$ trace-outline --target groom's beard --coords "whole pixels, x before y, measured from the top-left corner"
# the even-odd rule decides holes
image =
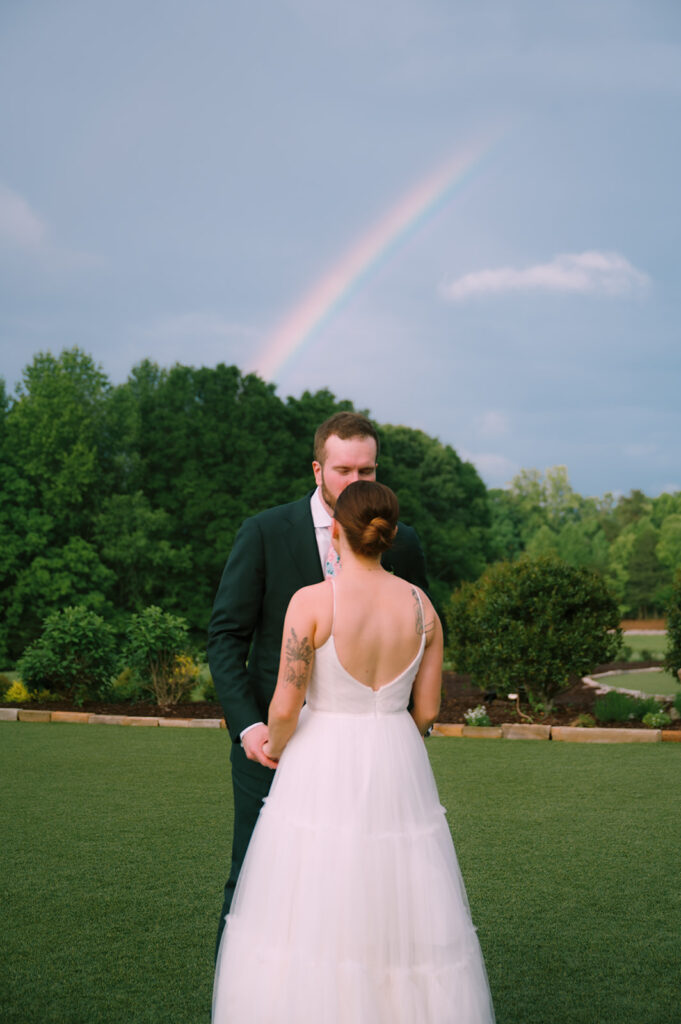
[[[324,478],[323,470],[322,468],[321,477],[321,494],[324,501],[333,514],[335,510],[335,506],[338,496],[339,495],[332,495],[326,485]]]

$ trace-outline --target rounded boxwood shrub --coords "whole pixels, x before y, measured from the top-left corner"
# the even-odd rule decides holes
[[[17,670],[24,684],[32,691],[47,689],[53,694],[72,699],[79,704],[88,699],[96,699],[104,693],[116,668],[116,644],[114,630],[100,616],[83,606],[72,606],[53,613],[46,618],[39,640],[27,648],[17,664]]]
[[[504,694],[525,690],[532,705],[550,709],[557,694],[570,687],[570,676],[587,674],[599,664],[613,660],[620,645],[619,612],[617,603],[601,577],[590,570],[575,568],[553,556],[535,559],[526,557],[514,562],[502,562],[492,566],[475,583],[465,583],[453,594],[448,609],[449,649],[457,671],[470,674],[475,685]]]

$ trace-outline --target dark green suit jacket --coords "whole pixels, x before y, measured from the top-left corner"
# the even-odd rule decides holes
[[[267,722],[268,707],[276,684],[285,614],[292,595],[302,587],[322,582],[323,577],[310,506],[311,492],[301,500],[266,510],[244,521],[236,537],[219,586],[209,627],[208,658],[212,675],[232,740],[237,743],[242,730],[258,721]],[[385,568],[427,590],[425,561],[416,531],[400,522],[392,548],[384,554],[382,561]]]

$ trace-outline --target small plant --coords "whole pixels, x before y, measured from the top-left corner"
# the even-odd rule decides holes
[[[640,648],[640,660],[644,661],[648,661],[652,660],[653,656],[651,651],[647,648]]]
[[[6,692],[3,699],[9,703],[22,704],[30,701],[31,697],[29,692],[25,685],[19,680],[14,680]]]
[[[491,726],[491,721],[487,713],[486,707],[483,705],[479,705],[472,709],[469,708],[464,715],[464,719],[467,725],[477,727]]]
[[[131,668],[125,667],[111,683],[110,696],[115,701],[121,701],[125,702],[142,700],[145,692],[144,687],[140,680],[133,672]]]
[[[622,644],[619,654],[619,660],[627,662],[630,662],[634,660],[634,651],[632,647],[627,644]]]
[[[652,728],[665,728],[671,724],[671,716],[664,711],[660,710],[656,712],[649,712],[644,715],[641,722],[646,726]]]
[[[0,700],[4,699],[5,695],[12,685],[12,681],[7,675],[0,673]]]
[[[32,698],[40,702],[55,702],[61,700],[60,696],[45,688],[42,688],[32,695]]]
[[[577,727],[588,728],[596,727],[596,719],[589,713],[581,713],[577,718],[573,724]]]
[[[642,720],[646,714],[655,714],[661,711],[661,704],[652,697],[639,698],[612,689],[603,697],[596,700],[594,704],[594,713],[597,720],[601,722],[615,722],[638,721]]]
[[[208,702],[216,702],[218,698],[213,678],[207,665],[202,665],[199,674],[199,686],[201,690],[201,700]]]
[[[674,698],[673,706],[677,712],[681,715],[681,693],[677,693]]]

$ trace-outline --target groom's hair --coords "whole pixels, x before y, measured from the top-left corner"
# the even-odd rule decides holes
[[[314,438],[314,458],[322,466],[324,462],[326,441],[332,434],[343,440],[368,437],[373,438],[376,444],[377,459],[379,448],[379,438],[376,429],[369,419],[362,415],[354,412],[341,411],[335,414],[325,421],[317,428]]]

